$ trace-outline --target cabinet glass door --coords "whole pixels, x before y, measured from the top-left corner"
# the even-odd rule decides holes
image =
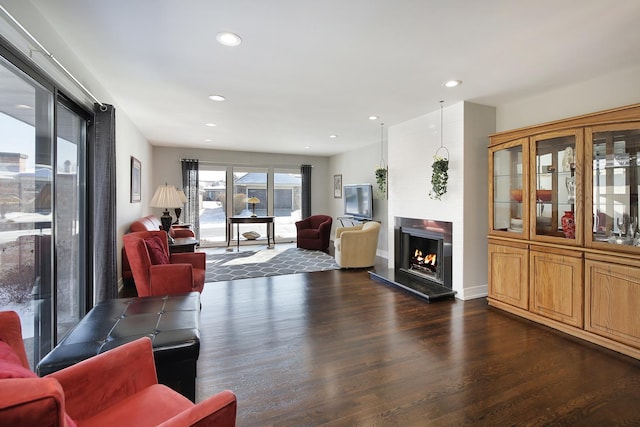
[[[582,234],[581,229],[577,224],[582,224],[581,208],[582,204],[580,199],[581,189],[581,171],[580,160],[582,156],[581,131],[570,131],[538,136],[532,139],[533,145],[532,150],[533,156],[532,163],[534,167],[531,178],[533,190],[530,195],[533,239],[553,242],[559,239],[566,244],[568,240],[572,240],[572,244],[580,243]]]
[[[591,142],[591,151],[590,156],[592,160],[592,190],[587,199],[588,209],[592,214],[587,223],[587,232],[592,243],[605,245],[607,249],[634,250],[640,246],[638,231],[638,218],[639,210],[638,195],[640,191],[640,124],[615,125],[599,127],[587,130],[587,136]]]
[[[527,156],[527,148],[526,139],[504,144],[497,148],[490,148],[492,182],[490,193],[492,213],[490,215],[490,229],[493,234],[508,233],[516,233],[521,237],[528,237],[527,204],[527,171],[523,170]]]

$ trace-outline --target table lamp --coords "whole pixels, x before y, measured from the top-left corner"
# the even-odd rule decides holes
[[[176,215],[176,220],[173,224],[179,224],[180,222],[180,217],[182,209],[182,206],[188,201],[184,192],[182,189],[177,189],[177,192],[180,198],[181,202],[182,202],[181,207],[175,208],[174,211]]]
[[[252,197],[248,199],[247,198],[247,203],[252,204],[252,213],[251,217],[255,217],[257,216],[255,213],[255,205],[258,203],[260,203],[260,200],[256,197]]]
[[[167,234],[169,243],[173,243],[173,239],[170,234],[170,229],[172,221],[172,218],[169,212],[169,208],[182,208],[182,203],[176,187],[165,184],[158,187],[150,203],[150,206],[164,209],[163,215],[160,219],[164,230]]]

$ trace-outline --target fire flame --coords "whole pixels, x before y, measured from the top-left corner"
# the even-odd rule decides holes
[[[414,258],[419,262],[425,264],[430,264],[435,266],[436,265],[437,255],[432,253],[433,254],[427,254],[424,258],[422,252],[418,249],[416,249],[414,253]]]

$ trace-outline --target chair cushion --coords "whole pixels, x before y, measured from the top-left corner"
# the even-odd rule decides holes
[[[0,379],[17,378],[39,378],[36,374],[22,365],[18,356],[13,349],[4,341],[0,340]],[[76,427],[76,424],[70,416],[66,413],[64,414],[65,420],[65,427]]]
[[[151,263],[155,265],[162,264],[169,264],[169,256],[165,253],[162,240],[158,236],[154,236],[143,240],[144,241],[148,251]]]
[[[0,379],[13,378],[37,378],[37,375],[28,369],[22,366],[19,358],[13,349],[4,341],[0,340]]]

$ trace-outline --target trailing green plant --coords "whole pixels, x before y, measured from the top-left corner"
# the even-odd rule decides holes
[[[448,172],[449,164],[449,160],[445,158],[434,156],[434,161],[432,165],[432,180],[431,178],[432,189],[429,193],[430,198],[437,200],[441,200],[441,196],[445,194],[447,190]]]
[[[379,167],[379,168],[375,170],[376,182],[378,186],[378,189],[382,197],[386,197],[387,185],[387,175],[388,171],[386,167]]]

